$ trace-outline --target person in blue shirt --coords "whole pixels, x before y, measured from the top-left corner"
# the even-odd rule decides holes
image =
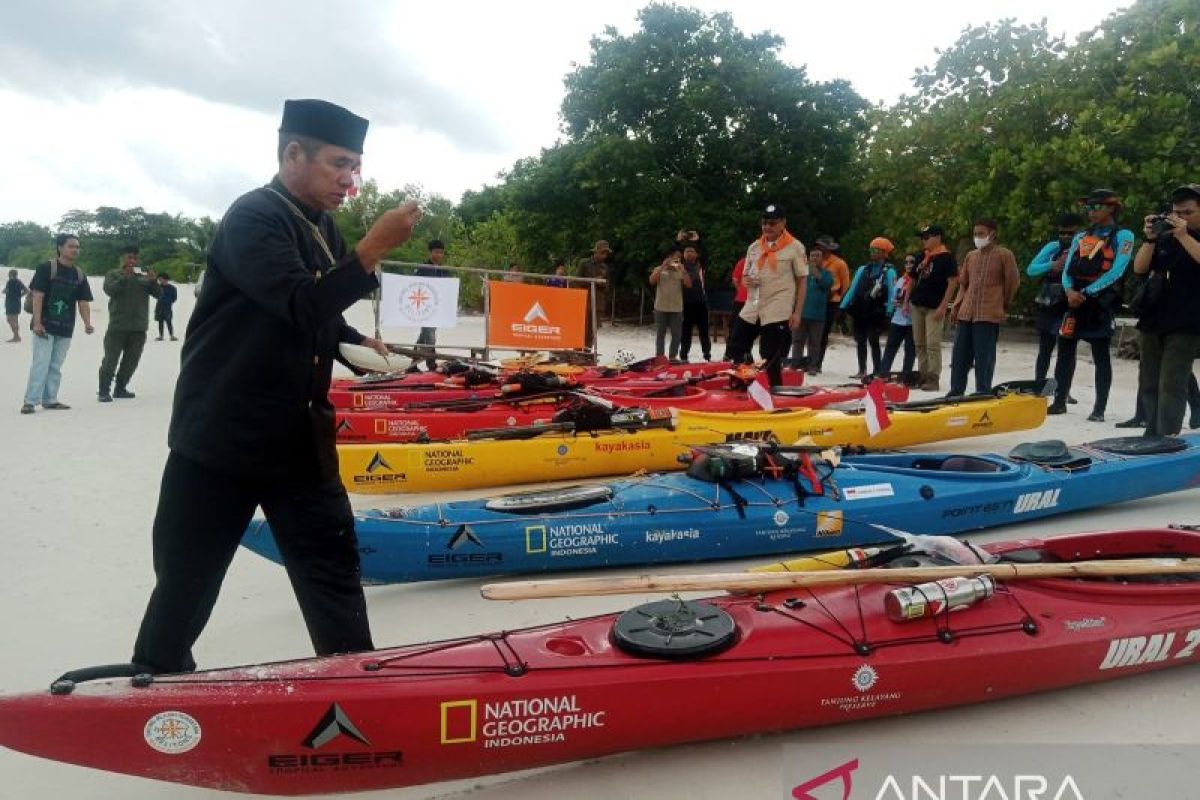
[[[1080,201],[1086,209],[1090,226],[1073,239],[1065,261],[1062,278],[1067,307],[1059,330],[1058,353],[1054,376],[1057,383],[1055,399],[1046,412],[1050,414],[1064,414],[1075,370],[1078,341],[1089,342],[1095,365],[1096,398],[1092,412],[1087,419],[1094,422],[1103,422],[1112,378],[1110,349],[1116,311],[1121,301],[1119,283],[1131,259],[1135,234],[1118,226],[1117,220],[1122,204],[1115,191],[1097,188]]]
[[[869,343],[873,371],[878,371],[881,361],[880,337],[887,328],[893,311],[892,299],[896,277],[895,270],[886,260],[895,246],[885,237],[875,237],[869,244],[869,262],[856,270],[849,287],[839,307],[853,318],[858,361],[858,372],[850,377],[860,379],[867,375],[867,349]]]
[[[1035,380],[1040,381],[1047,377],[1052,357],[1056,347],[1063,316],[1067,308],[1065,292],[1062,285],[1062,275],[1072,243],[1083,226],[1084,220],[1079,214],[1065,213],[1058,218],[1057,226],[1058,236],[1045,244],[1027,267],[1026,274],[1042,281],[1035,299],[1034,326],[1039,336],[1039,346],[1035,367]],[[1068,397],[1068,404],[1076,401]]]
[[[810,270],[807,279],[807,287],[799,326],[792,331],[792,348],[790,364],[794,369],[804,369],[810,377],[820,374],[824,351],[821,347],[826,321],[829,292],[834,283],[834,274],[824,266],[825,250],[821,245],[815,245],[807,251]]]

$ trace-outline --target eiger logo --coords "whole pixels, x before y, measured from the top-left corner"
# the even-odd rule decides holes
[[[370,745],[369,741],[357,728],[337,703],[333,703],[326,713],[302,742],[304,746],[313,749],[320,748],[340,735],[345,735],[365,745]]]
[[[353,434],[354,430],[346,417],[341,419],[338,424],[335,433],[349,432]]]
[[[538,320],[549,323],[550,319],[539,302],[535,302],[524,317],[524,323],[532,323]]]
[[[381,453],[377,451],[369,463],[366,469],[367,473],[373,473],[381,469],[385,469],[390,471],[394,471],[391,465],[383,457]]]
[[[456,550],[464,545],[468,542],[472,543],[479,547],[483,547],[484,545],[481,539],[466,525],[462,525],[452,536],[447,544],[447,549],[452,550]]]

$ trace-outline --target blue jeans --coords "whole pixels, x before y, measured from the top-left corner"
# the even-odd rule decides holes
[[[49,335],[43,336],[32,335],[33,354],[24,401],[28,405],[56,403],[62,376],[61,368],[71,344],[71,338]]]
[[[987,322],[972,322],[958,321],[952,353],[950,396],[964,395],[970,370],[975,369],[975,385],[977,393],[986,393],[991,391],[996,358],[999,324]]]

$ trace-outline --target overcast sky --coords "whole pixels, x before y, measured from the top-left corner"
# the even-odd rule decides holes
[[[560,135],[558,115],[566,73],[589,56],[589,39],[608,25],[632,33],[641,2],[402,2],[387,0],[192,0],[0,0],[0,222],[26,218],[52,226],[68,209],[107,205],[217,217],[236,196],[268,179],[273,172],[275,139],[283,98],[321,96],[371,119],[363,172],[387,190],[414,182],[457,201],[463,191],[495,182],[496,173],[552,144]],[[769,30],[786,38],[783,60],[806,67],[812,80],[846,79],[868,100],[890,103],[909,90],[913,71],[936,60],[935,48],[951,45],[963,27],[1009,16],[1028,23],[1047,16],[1051,31],[1073,38],[1128,2],[1116,0],[983,0],[971,4],[953,0],[861,0],[856,3],[698,1],[685,4],[711,11],[730,11],[744,33]]]

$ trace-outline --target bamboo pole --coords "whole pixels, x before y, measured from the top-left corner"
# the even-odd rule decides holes
[[[1200,573],[1200,559],[1188,560],[1173,558],[1140,558],[1136,559],[1090,561],[1044,564],[986,564],[884,569],[836,570],[790,573],[714,573],[519,581],[483,585],[481,594],[485,599],[506,600],[689,591],[723,591],[756,593],[781,589],[877,583],[913,583],[956,577],[988,575],[998,580],[1130,576],[1135,575]]]

